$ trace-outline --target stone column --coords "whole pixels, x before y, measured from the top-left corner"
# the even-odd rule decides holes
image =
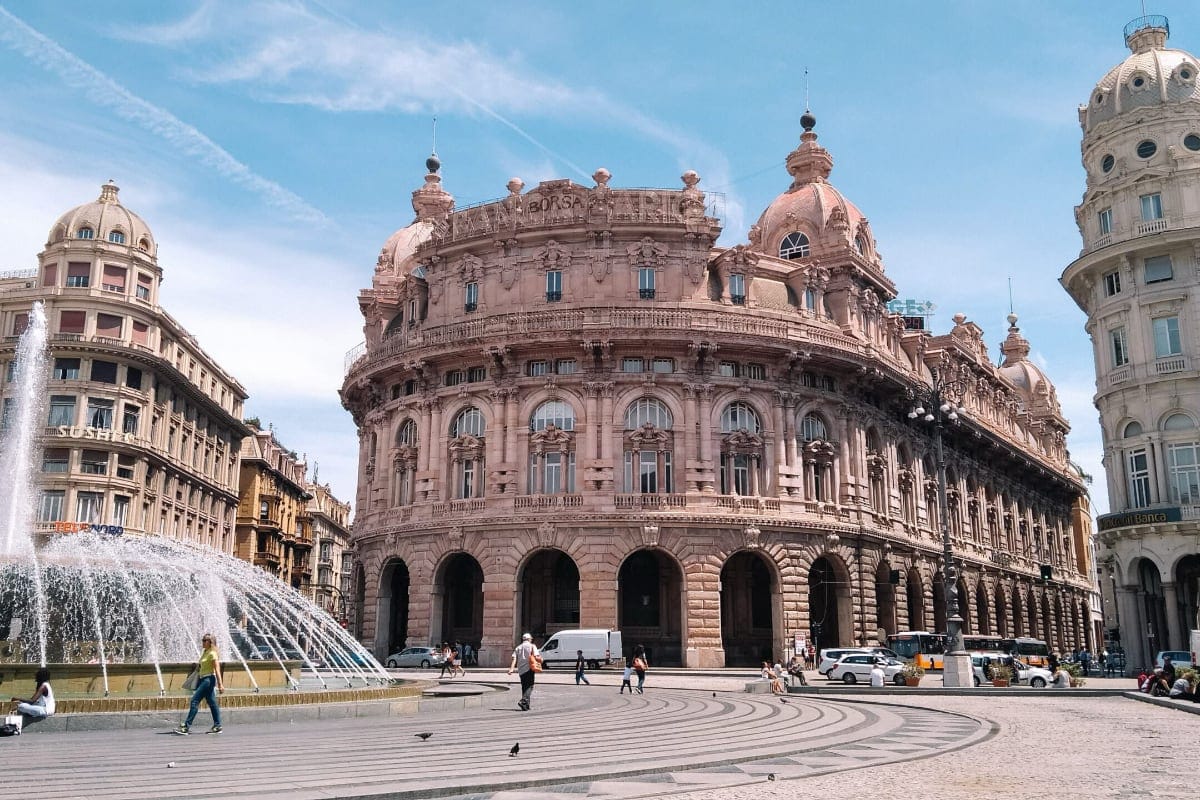
[[[709,384],[704,384],[699,387],[700,394],[699,427],[698,435],[700,440],[699,444],[700,458],[705,464],[707,468],[712,468],[713,461],[712,454],[712,426],[711,422],[712,410],[712,400],[713,386]]]
[[[684,658],[684,666],[688,668],[720,668],[725,666],[725,657],[721,635],[720,602],[720,567],[705,561],[683,565],[684,577],[687,585],[685,614],[687,628]]]
[[[445,478],[445,471],[446,459],[444,454],[443,435],[441,417],[441,403],[437,398],[429,400],[430,415],[428,439],[421,451],[428,450],[427,461],[428,469],[433,473],[429,479],[430,489],[427,500],[439,500],[441,493],[441,485]]]
[[[482,667],[503,667],[509,664],[512,651],[515,645],[513,632],[516,618],[515,599],[517,589],[515,578],[498,574],[487,574],[481,587],[483,595],[483,632],[478,664]]]
[[[784,400],[781,392],[776,392],[772,410],[772,430],[774,438],[774,457],[766,459],[767,469],[766,483],[768,490],[773,487],[777,496],[784,496],[786,492],[781,479],[791,463],[788,457],[787,446],[787,438],[784,420]]]
[[[1168,641],[1160,644],[1159,649],[1188,649],[1189,643],[1185,641],[1184,634],[1180,627],[1180,617],[1178,605],[1176,585],[1174,582],[1163,582],[1164,601]]]
[[[519,398],[515,389],[507,389],[504,394],[505,400],[505,432],[504,461],[512,465],[513,470],[519,470],[518,464],[521,460],[518,455],[518,433],[520,426],[518,415]]]
[[[592,461],[599,457],[597,437],[599,430],[599,418],[597,392],[594,383],[589,382],[584,385],[586,390],[585,413],[587,417],[586,422],[586,435],[583,440],[582,456],[585,463]]]

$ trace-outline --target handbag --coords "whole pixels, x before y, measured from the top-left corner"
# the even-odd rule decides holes
[[[543,659],[538,655],[532,652],[529,657],[530,668],[533,673],[541,673],[543,670]]]
[[[182,683],[181,688],[186,691],[194,691],[197,686],[199,677],[198,672],[198,665],[193,667]]]

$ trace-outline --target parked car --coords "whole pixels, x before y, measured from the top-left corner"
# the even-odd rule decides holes
[[[877,661],[882,661],[884,670],[885,681],[891,682],[897,685],[905,685],[905,679],[902,672],[904,664],[897,659],[887,659],[878,654],[869,653],[848,653],[838,660],[826,676],[832,681],[839,680],[847,684],[853,684],[860,682],[869,683],[871,671]]]
[[[1011,668],[1012,672],[1010,683],[1014,685],[1025,683],[1034,688],[1043,688],[1048,685],[1052,677],[1051,671],[1040,667],[1033,667],[1022,661],[1013,657],[994,653],[971,653],[974,686],[979,686],[991,682],[991,674],[990,667],[994,664],[1003,664]]]
[[[329,654],[328,659],[328,665],[335,667],[369,667],[370,663],[367,656],[359,652],[348,652],[334,652]]]
[[[828,677],[829,672],[841,657],[848,654],[875,654],[884,656],[885,658],[900,661],[900,657],[893,651],[885,647],[848,647],[844,648],[827,648],[821,650],[817,671]]]
[[[1155,659],[1155,668],[1162,668],[1166,658],[1170,658],[1176,669],[1189,668],[1193,667],[1191,654],[1189,651],[1169,650],[1164,650],[1157,653]]]
[[[385,662],[387,667],[391,668],[404,667],[412,667],[429,668],[435,666],[439,667],[446,661],[440,648],[426,647],[408,647],[387,657]]]

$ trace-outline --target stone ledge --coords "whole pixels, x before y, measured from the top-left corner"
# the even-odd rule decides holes
[[[1200,703],[1195,703],[1190,701],[1159,697],[1155,697],[1139,692],[1125,692],[1124,694],[1131,699],[1146,703],[1181,711],[1187,713],[1200,715]]]

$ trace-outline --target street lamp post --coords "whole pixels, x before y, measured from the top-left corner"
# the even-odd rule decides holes
[[[966,376],[952,372],[948,375],[939,368],[932,371],[932,384],[911,389],[909,394],[914,405],[907,415],[910,420],[919,420],[932,425],[937,469],[937,490],[939,510],[939,522],[943,546],[943,576],[947,631],[947,651],[943,657],[943,682],[945,687],[968,688],[974,685],[970,658],[964,647],[958,592],[958,574],[949,524],[946,466],[942,432],[947,424],[954,424],[967,411],[959,404],[966,388]]]

